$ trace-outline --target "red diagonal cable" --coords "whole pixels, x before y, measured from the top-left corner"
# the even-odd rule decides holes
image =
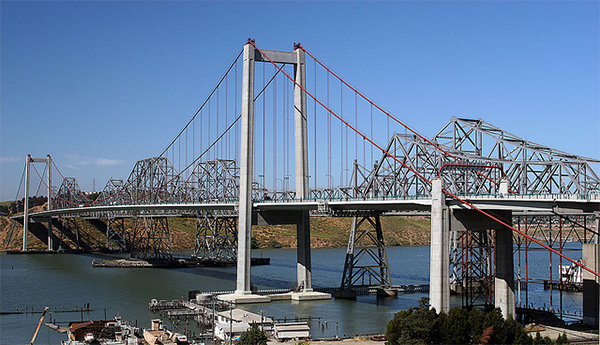
[[[63,179],[65,181],[66,181],[70,188],[76,192],[76,193],[84,198],[89,201],[91,202],[94,201],[88,198],[88,197],[84,195],[79,191],[75,189],[73,185],[67,180],[58,168],[53,159],[51,159],[52,164],[56,169],[59,174]]]
[[[352,90],[389,117],[419,137],[440,150],[447,155],[459,161],[460,159],[449,153],[431,141],[424,137],[407,125],[402,122],[398,119],[380,107],[371,100],[356,89],[336,74],[303,47],[299,45],[299,48],[306,52],[310,56],[319,64],[338,79]]]
[[[424,137],[407,125],[402,122],[391,114],[380,107],[376,104],[370,99],[364,95],[359,91],[340,77],[308,51],[304,47],[299,44],[299,48],[301,49],[310,56],[320,65],[326,70],[333,75],[344,84],[372,105],[388,116],[388,118],[391,118],[395,121],[420,138],[438,149],[445,154],[455,159],[456,160],[461,161],[460,158],[453,155],[446,151],[442,148],[428,139]],[[484,175],[478,172],[478,174],[488,179],[490,178]],[[509,189],[509,193],[516,194],[517,193]],[[497,184],[495,181],[489,180]]]
[[[303,91],[329,112],[332,114],[348,127],[361,136],[365,140],[366,140],[374,146],[378,148],[381,152],[388,155],[399,163],[403,166],[411,171],[421,178],[425,181],[431,184],[431,181],[410,167],[406,165],[394,156],[374,142],[369,138],[357,129],[344,120],[338,115],[320,101],[313,95],[300,85],[284,71],[270,59],[267,55],[263,54],[261,50],[251,41],[246,44],[252,44],[257,51],[270,62],[278,68],[281,73],[282,73]]]
[[[443,189],[444,193],[466,205],[492,219],[519,234],[525,237],[541,246],[578,266],[599,277],[600,275],[589,268],[566,256],[561,253],[530,236],[518,230],[512,226],[492,215],[486,212],[463,199]]]
[[[80,204],[72,202],[62,198],[56,193],[51,189],[53,188],[48,188],[48,186],[44,180],[40,175],[36,167],[35,168],[35,164],[32,164],[34,170],[43,183],[57,199],[61,200],[69,204],[76,205],[80,205]],[[71,184],[67,181],[67,182],[69,185]],[[70,188],[74,189],[73,187]]]
[[[528,236],[502,221],[462,199],[443,189],[443,192],[494,220],[520,234],[530,239],[536,243],[566,259],[579,266],[595,275],[600,277],[599,274],[569,258],[533,238]],[[326,107],[311,94],[308,92],[293,79],[283,72],[286,76],[305,92],[313,98],[318,103],[329,111],[341,121],[371,143],[383,152],[385,152],[398,162],[412,171],[424,180],[430,183],[432,182],[430,181],[412,169],[390,154],[346,122],[335,113]],[[358,92],[357,90],[346,84],[357,93],[367,100],[373,105],[386,114],[391,117],[406,128],[428,142],[452,157],[458,160],[460,160],[451,155],[421,136],[410,128],[406,126],[368,99]],[[318,61],[318,60],[303,48],[301,47],[308,54],[331,73],[339,79],[342,80]],[[252,42],[250,42],[258,51],[272,63],[274,63]]]

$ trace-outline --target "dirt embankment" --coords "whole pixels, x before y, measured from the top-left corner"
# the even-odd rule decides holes
[[[90,220],[78,218],[65,218],[63,219],[54,219],[52,223],[52,235],[55,248],[74,249],[97,251],[102,250],[106,244],[106,238],[107,220]],[[429,244],[429,219],[425,217],[409,217],[392,216],[381,218],[385,244],[394,246],[425,245]],[[319,217],[311,217],[311,244],[313,248],[336,247],[343,247],[347,245],[353,218]],[[292,225],[277,225],[275,226],[253,226],[253,247],[264,248],[296,247],[296,228]],[[168,226],[173,250],[189,250],[194,248],[196,229],[196,218],[168,218]],[[0,245],[2,250],[13,250],[22,248],[23,227],[21,223],[4,216],[0,216]],[[29,225],[28,248],[42,250],[47,248],[48,222],[36,222]],[[131,218],[116,222],[111,220],[111,228],[120,232],[123,228],[126,241],[131,241],[135,225]],[[369,230],[374,231],[372,226],[367,222],[363,222],[359,230]]]

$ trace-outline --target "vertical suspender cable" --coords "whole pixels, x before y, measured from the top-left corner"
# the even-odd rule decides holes
[[[211,124],[211,118],[212,114],[211,109],[211,104],[212,98],[210,99],[208,103],[208,107],[207,126],[207,143],[211,143],[212,142],[211,135],[211,130],[210,132]],[[211,159],[212,157],[212,149],[211,152],[208,153],[208,157],[206,158]]]
[[[282,189],[285,193],[285,178],[287,174],[287,151],[288,153],[287,147],[288,143],[287,130],[287,87],[287,81],[284,80],[282,87],[283,87],[282,94],[282,109],[283,113],[282,120],[283,147],[282,162],[283,168],[282,185]],[[285,64],[284,66],[281,68],[285,68]]]
[[[287,170],[288,178],[286,182],[286,190],[289,189],[290,180],[291,174],[290,163],[294,145],[294,132],[293,128],[294,128],[293,124],[294,108],[293,110],[294,102],[289,100],[294,99],[293,94],[294,87],[291,86],[288,82],[287,91],[287,103],[288,111],[287,118],[288,124],[287,122],[288,140],[288,151],[286,156],[287,158]]]
[[[237,72],[238,68],[237,67],[238,65],[237,62],[234,68],[234,109],[236,117],[238,114],[238,108],[237,104],[238,98],[238,85]],[[235,129],[234,132],[234,151],[235,155],[234,159],[238,162],[239,162],[239,158],[238,151],[240,149],[238,140],[240,133],[239,124],[236,123]]]
[[[373,138],[373,107],[371,104],[370,109],[370,137]],[[372,169],[374,162],[373,151],[373,147],[371,144],[370,162],[369,169]]]
[[[195,158],[195,150],[196,134],[195,136],[196,130],[196,119],[194,119],[192,125],[192,155],[194,160]]]
[[[355,140],[355,154],[354,156],[357,160],[358,158],[358,135],[355,131],[354,138],[355,136],[354,142]],[[358,126],[357,113],[358,113],[357,108],[357,95],[358,94],[354,93],[355,97],[354,108],[355,106],[355,126]],[[357,180],[356,182],[358,182]],[[357,176],[356,177],[357,179]]]
[[[225,121],[226,127],[228,124],[228,82],[229,76],[228,74],[225,80]],[[225,139],[225,148],[226,146],[225,154],[225,158],[230,159],[230,135],[229,133]]]
[[[219,97],[219,89],[217,89],[216,98],[216,114],[215,112],[216,119],[216,123],[217,133],[220,133],[220,123],[219,102],[220,104]],[[219,147],[220,149],[222,143],[220,142],[216,145],[215,152],[215,159],[217,159],[221,157]]]
[[[266,112],[266,97],[262,97],[262,124],[262,176],[261,187],[264,188],[264,184],[266,171],[265,172],[266,164],[265,160],[266,156],[265,152],[266,146],[266,137],[265,133],[266,129],[266,124],[265,120]],[[263,68],[263,73],[262,77],[263,81],[263,90],[265,87],[265,64],[262,64]]]
[[[274,115],[273,126],[273,147],[274,153],[273,174],[272,178],[273,182],[273,191],[277,191],[276,179],[277,177],[277,146],[278,148],[277,141],[277,77],[274,81],[273,94],[273,111]]]
[[[204,139],[203,130],[203,125],[204,117],[201,111],[200,118],[200,127],[199,129],[200,135],[199,139],[200,143],[199,148],[199,152],[202,152],[203,150],[204,145],[203,144]]]
[[[344,150],[344,137],[343,133],[344,131],[344,127],[343,123],[340,122],[340,150],[339,148],[340,156],[340,168],[343,173],[344,165],[344,152],[341,150]],[[343,85],[344,84],[340,83],[340,115],[343,119],[344,114],[343,111]],[[340,188],[342,185],[342,174],[340,174],[340,178],[339,182]]]
[[[387,139],[390,140],[390,118],[388,117],[386,117],[387,123]]]
[[[313,99],[314,109],[313,131],[314,133],[314,164],[313,162],[314,168],[314,189],[316,190],[318,185],[317,168],[317,103]],[[317,67],[316,62],[313,61],[314,65],[313,64],[314,76],[314,93],[317,94]]]
[[[188,131],[186,128],[185,135],[185,164],[187,167],[188,161]]]
[[[287,142],[286,161],[286,176],[285,177],[286,193],[289,188],[290,162],[290,158],[291,156],[290,152],[294,138],[293,137],[293,133],[291,123],[291,119],[293,115],[293,111],[292,107],[294,102],[290,102],[291,96],[289,95],[293,95],[293,89],[287,81],[286,84],[286,107],[287,111],[286,122]]]
[[[328,110],[327,119],[327,177],[327,183],[328,189],[331,189],[331,132],[331,115]],[[329,73],[327,73],[326,96],[326,104],[328,109],[330,107],[329,100],[330,102],[329,91]]]

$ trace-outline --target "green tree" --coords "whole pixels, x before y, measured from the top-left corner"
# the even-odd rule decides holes
[[[555,344],[560,345],[566,344],[570,344],[570,341],[568,339],[566,334],[564,332],[561,336],[560,334],[555,343]]]
[[[433,309],[429,309],[428,298],[422,298],[418,307],[398,312],[388,324],[386,328],[387,345],[414,344],[552,344],[550,338],[538,336],[534,339],[526,332],[523,326],[511,317],[505,320],[498,308],[488,312],[475,308],[469,311],[458,307],[451,309],[448,314],[442,312],[438,315]],[[566,336],[558,338],[557,342],[566,340]]]
[[[470,341],[470,333],[469,313],[466,309],[460,308],[452,308],[449,312],[441,327],[440,334],[441,332],[441,343],[448,344],[468,344]]]
[[[418,307],[413,307],[395,314],[394,318],[390,321],[386,327],[386,345],[413,344],[428,344],[433,342],[433,339],[438,338],[432,331],[437,320],[438,316],[435,309],[429,309],[428,298],[421,298]]]
[[[266,345],[268,339],[264,332],[260,330],[257,324],[253,323],[248,331],[241,335],[238,341],[238,345]]]
[[[514,344],[533,344],[533,338],[527,334],[524,327],[512,317],[510,315],[509,318],[504,321],[503,327],[500,331],[498,335],[499,343]]]
[[[547,336],[543,337],[541,337],[539,330],[536,334],[536,336],[533,340],[533,344],[536,345],[550,345],[552,344],[552,340]]]

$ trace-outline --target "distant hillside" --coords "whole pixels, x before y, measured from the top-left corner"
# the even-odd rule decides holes
[[[106,221],[93,221],[77,218],[68,218],[63,221],[54,220],[53,229],[54,243],[61,243],[63,248],[80,249],[92,251],[101,251],[106,243]],[[425,245],[429,244],[429,219],[425,217],[409,217],[391,216],[382,218],[382,225],[385,243],[390,246]],[[311,243],[313,248],[332,247],[343,247],[347,245],[351,226],[352,218],[317,217],[311,217]],[[253,226],[253,246],[261,248],[296,247],[296,233],[295,226],[289,225],[279,226]],[[196,227],[196,220],[192,218],[169,218],[168,222],[172,240],[172,246],[174,250],[189,250],[194,248]],[[0,216],[0,250],[22,249],[22,224],[4,216]],[[27,246],[32,249],[45,249],[47,241],[47,223],[31,223]],[[131,234],[131,221],[126,219],[125,224],[127,236]],[[59,228],[65,229],[61,235]]]
[[[391,216],[389,217],[382,217],[382,226],[385,244],[390,246],[425,245],[429,244],[430,240],[430,221],[424,217],[411,217]],[[352,218],[322,217],[311,217],[311,244],[313,248],[330,247],[342,247],[347,246],[351,228]],[[261,248],[278,247],[296,247],[296,231],[295,226],[289,225],[283,225],[281,226],[259,226],[253,227],[253,234],[254,242]]]

